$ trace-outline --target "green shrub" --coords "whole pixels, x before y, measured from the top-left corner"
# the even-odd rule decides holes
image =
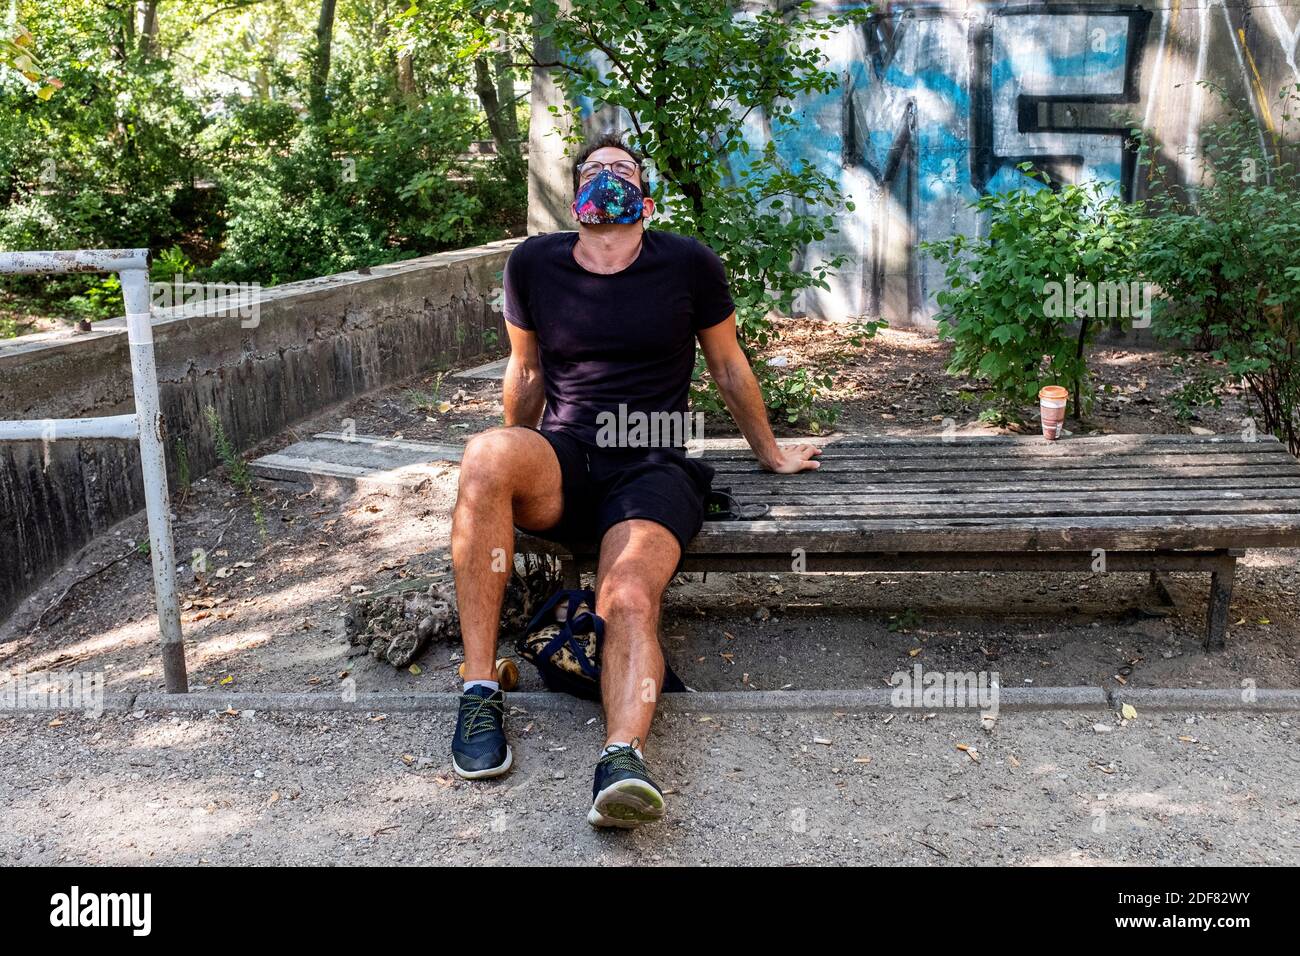
[[[340,165],[313,138],[309,129],[300,145],[289,155],[273,159],[237,186],[232,183],[223,251],[209,271],[221,280],[255,282],[269,286],[385,262],[400,257],[390,253],[379,230],[353,205],[345,201],[345,185],[341,179]]]
[[[232,128],[218,134],[231,165],[222,174],[230,200],[222,253],[210,269],[211,277],[272,285],[499,239],[518,226],[526,206],[526,176],[507,177],[494,161],[466,165],[459,157],[468,148],[469,106],[458,96],[449,94],[399,108],[381,96],[366,104],[343,99],[335,106],[335,118],[321,126],[306,126],[282,149],[250,154],[242,131],[253,124],[242,112]],[[273,114],[269,119],[277,141],[283,132]]]
[[[1153,144],[1143,146],[1158,184],[1158,198],[1149,201],[1135,266],[1163,292],[1155,304],[1156,334],[1185,348],[1204,347],[1214,363],[1203,367],[1202,378],[1191,384],[1202,405],[1229,383],[1244,382],[1267,431],[1287,442],[1292,452],[1300,455],[1300,173],[1285,157],[1286,145],[1261,143],[1261,134],[1249,110],[1233,105],[1225,95],[1226,118],[1203,131],[1201,179],[1190,192],[1170,188],[1168,170],[1158,161]],[[1282,121],[1289,122],[1300,99],[1299,85],[1281,91]]]
[[[1133,315],[1109,315],[1110,309],[1089,308],[1086,297],[1069,298],[1069,289],[1103,289],[1105,284],[1129,286],[1135,238],[1135,207],[1111,194],[1106,183],[1053,184],[1026,163],[1019,168],[1044,184],[983,196],[973,206],[987,219],[987,236],[971,237],[959,234],[923,246],[945,266],[946,289],[938,294],[940,337],[955,342],[948,373],[985,379],[991,387],[994,415],[1022,421],[1024,405],[1034,401],[1040,388],[1048,384],[1063,385],[1072,391],[1076,419],[1090,407],[1094,390],[1087,364],[1087,348],[1103,318],[1122,321]]]

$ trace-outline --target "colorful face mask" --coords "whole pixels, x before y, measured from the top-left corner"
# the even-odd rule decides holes
[[[605,169],[580,188],[576,200],[578,222],[590,224],[611,223],[633,223],[642,219],[644,193],[635,183],[623,179]]]

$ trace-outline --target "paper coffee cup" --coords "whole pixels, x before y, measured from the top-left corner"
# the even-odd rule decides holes
[[[1068,404],[1069,392],[1064,387],[1052,385],[1043,387],[1039,392],[1040,406],[1040,416],[1043,435],[1050,440],[1055,440],[1059,438],[1062,431],[1066,408]]]

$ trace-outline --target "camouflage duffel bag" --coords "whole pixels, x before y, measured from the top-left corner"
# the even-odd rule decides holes
[[[539,609],[518,640],[517,649],[520,656],[534,664],[547,688],[590,700],[600,700],[600,653],[604,638],[605,621],[594,613],[594,594],[590,589],[559,590]],[[662,692],[681,692],[688,690],[666,663]]]

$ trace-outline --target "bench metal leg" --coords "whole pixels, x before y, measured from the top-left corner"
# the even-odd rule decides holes
[[[1226,556],[1216,560],[1211,576],[1211,580],[1205,646],[1207,651],[1224,649],[1237,560],[1236,556]]]
[[[1151,588],[1154,593],[1159,604],[1165,607],[1175,607],[1175,602],[1168,588],[1166,582],[1162,573],[1153,569],[1150,573],[1149,583]]]

